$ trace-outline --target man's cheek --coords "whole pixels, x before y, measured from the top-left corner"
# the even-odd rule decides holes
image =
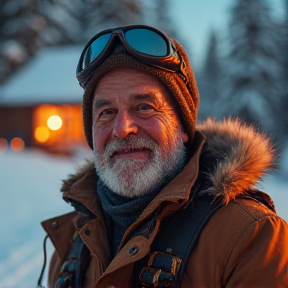
[[[95,160],[96,158],[98,162],[102,168],[105,166],[104,151],[103,152],[99,151],[101,150],[97,148],[97,145],[94,145],[94,154]]]

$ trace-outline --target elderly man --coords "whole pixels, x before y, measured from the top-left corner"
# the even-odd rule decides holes
[[[266,171],[273,167],[273,150],[269,139],[237,121],[227,120],[219,123],[209,120],[197,127],[198,92],[189,60],[182,46],[162,32],[152,27],[136,25],[106,30],[93,37],[84,48],[77,69],[77,78],[84,89],[83,106],[84,129],[87,141],[94,153],[94,159],[73,176],[66,179],[62,188],[63,198],[74,206],[76,211],[41,223],[56,247],[50,263],[49,287],[205,287],[288,287],[288,228],[286,222],[276,214],[272,201],[268,195],[255,189],[255,185]],[[207,207],[210,212],[201,214]]]

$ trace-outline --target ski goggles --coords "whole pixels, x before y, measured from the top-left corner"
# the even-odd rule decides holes
[[[81,86],[84,87],[91,77],[94,71],[114,50],[119,41],[124,46],[128,53],[138,60],[148,65],[172,72],[178,73],[187,85],[187,77],[184,71],[184,62],[181,56],[177,53],[175,45],[173,43],[166,34],[156,28],[144,25],[132,25],[130,26],[120,27],[105,30],[95,35],[87,44],[81,54],[77,67],[76,76]]]

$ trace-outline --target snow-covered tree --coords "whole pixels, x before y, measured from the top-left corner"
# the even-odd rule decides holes
[[[203,66],[201,70],[197,75],[197,81],[200,94],[200,100],[199,119],[202,120],[208,117],[219,118],[221,117],[221,98],[222,94],[221,90],[222,70],[222,64],[220,59],[217,36],[215,31],[212,31],[209,40],[206,55]]]
[[[142,23],[163,28],[168,32],[169,23],[168,18],[165,18],[167,6],[164,0],[155,1],[151,0],[123,0],[119,1],[111,0],[9,0],[1,0],[0,3],[0,72],[0,84],[19,67],[25,64],[42,46],[68,45],[66,44],[84,43],[100,30],[111,27]]]
[[[286,82],[285,80],[286,85],[285,94],[287,97],[288,99],[288,1],[286,0],[284,0],[286,5],[285,6],[286,15],[284,23],[284,47],[283,51],[284,65],[285,68],[283,69],[285,70],[284,75]]]
[[[47,38],[49,37],[62,44],[73,43],[80,43],[86,41],[99,31],[116,26],[122,26],[142,23],[158,27],[166,30],[171,30],[171,21],[169,21],[168,12],[167,0],[160,0],[156,1],[150,0],[123,0],[119,1],[111,0],[60,0],[56,1],[52,0],[39,0],[39,13],[43,15],[49,24],[46,30]]]
[[[45,18],[50,25],[48,26],[43,34],[47,41],[53,42],[58,44],[81,43],[86,41],[99,31],[109,27],[124,25],[135,24],[143,21],[142,4],[140,0],[124,0],[120,1],[108,0],[60,0],[56,1],[50,0],[39,0],[39,11]]]
[[[282,129],[280,129],[279,138],[283,141],[288,143],[288,119],[287,115],[288,107],[288,1],[284,0],[285,2],[284,6],[286,11],[285,18],[283,22],[283,26],[282,51],[281,56],[282,56],[281,60],[283,72],[282,83],[283,84],[282,89],[282,96],[281,103],[279,103],[279,105],[278,122]]]
[[[40,35],[44,26],[45,20],[35,13],[37,9],[37,0],[25,0],[21,1],[17,0],[1,0],[0,3],[0,83],[4,81],[8,75],[20,67],[41,47],[42,43]]]
[[[228,67],[224,70],[227,72],[229,85],[225,88],[227,92],[225,99],[227,115],[239,116],[248,122],[257,124],[269,132],[273,131],[273,127],[275,118],[275,112],[281,96],[280,89],[279,75],[280,71],[279,62],[279,49],[280,45],[279,34],[279,26],[272,17],[271,13],[271,9],[267,0],[236,0],[231,12],[231,17],[229,27],[230,52],[227,61]]]
[[[143,23],[146,23],[147,25],[151,25],[163,30],[167,33],[172,37],[177,37],[177,32],[176,34],[175,26],[169,12],[173,9],[173,6],[171,6],[171,1],[167,0],[148,1],[142,0],[143,6]],[[181,42],[183,45],[182,40],[184,39],[181,39]]]

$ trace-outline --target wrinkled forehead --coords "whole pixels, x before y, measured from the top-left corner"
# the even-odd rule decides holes
[[[173,98],[170,92],[165,85],[158,80],[154,75],[151,75],[146,72],[132,68],[124,67],[120,67],[112,70],[104,74],[98,81],[95,87],[94,92],[93,99],[93,103],[98,99],[108,98],[114,95],[122,96],[126,95],[128,97],[135,95],[149,95],[160,98],[162,97],[174,107],[175,105]]]

